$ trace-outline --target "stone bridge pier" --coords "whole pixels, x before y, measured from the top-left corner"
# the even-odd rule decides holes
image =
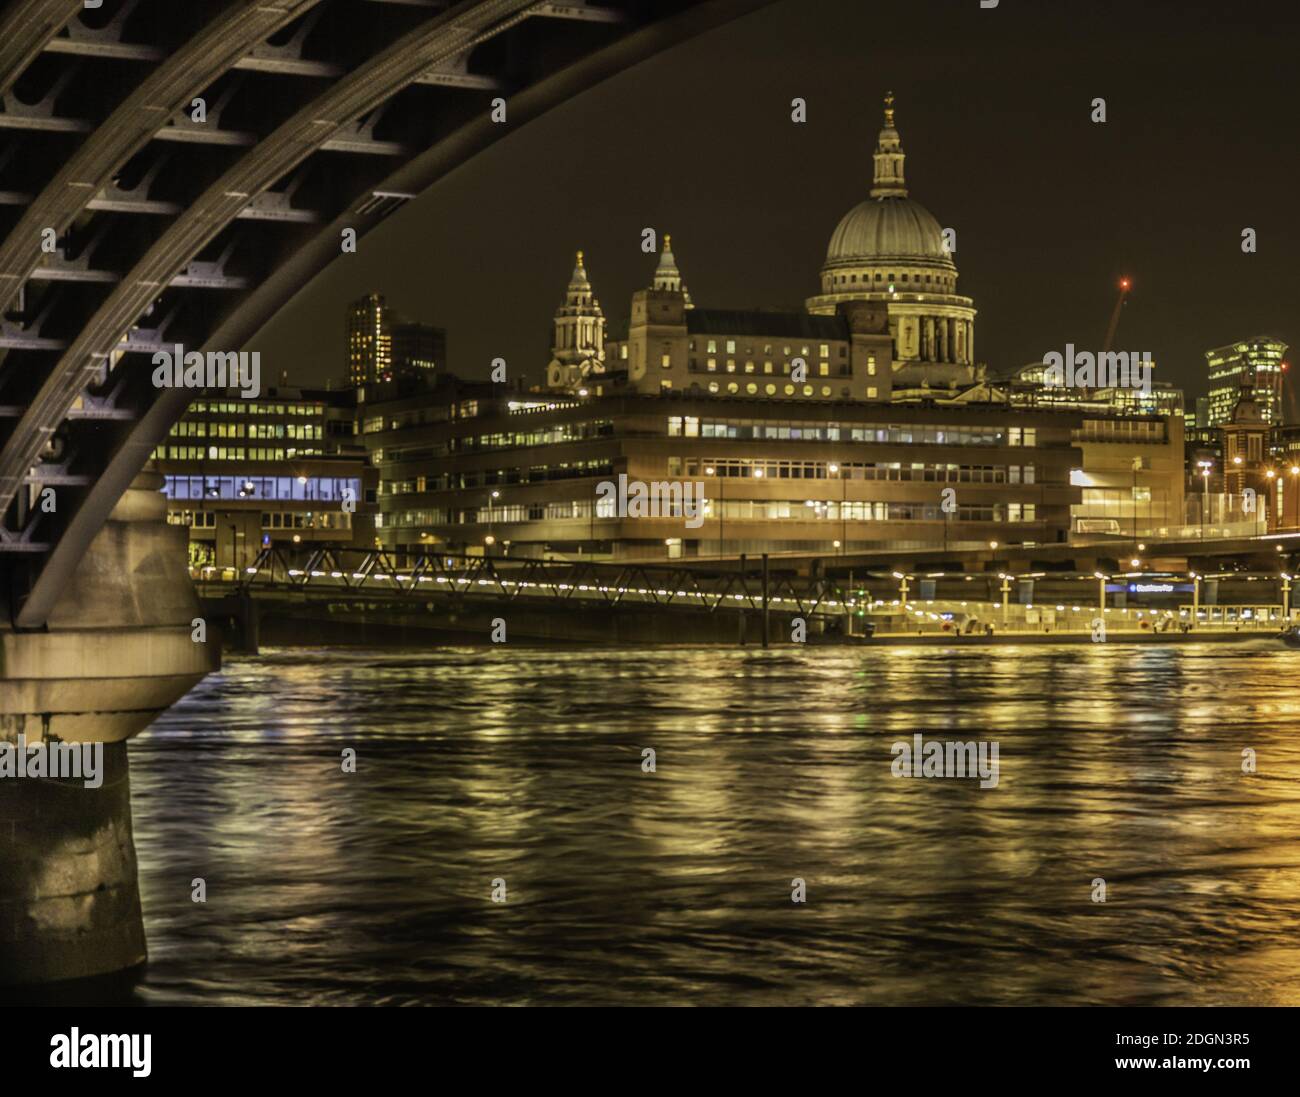
[[[27,743],[103,743],[102,783],[90,789],[81,778],[0,776],[0,984],[36,983],[103,974],[142,963],[146,954],[133,839],[127,741],[220,664],[220,639],[214,633],[205,644],[192,640],[192,622],[201,612],[187,570],[187,530],[167,525],[160,475],[146,471],[135,479],[92,544],[43,629],[23,632],[12,628],[13,606],[5,601],[0,618],[0,748],[14,760],[19,735]],[[0,602],[12,596],[6,583]]]

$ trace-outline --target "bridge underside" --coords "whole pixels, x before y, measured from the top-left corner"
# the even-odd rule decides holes
[[[773,1],[769,0],[467,0],[456,5],[434,0],[108,0],[91,12],[78,0],[10,0],[0,13],[7,36],[0,45],[0,471],[0,562],[11,619],[22,629],[42,626],[97,530],[196,392],[153,386],[151,355],[163,349],[235,351],[340,252],[345,228],[359,238],[467,159],[546,110],[663,49]],[[492,120],[497,100],[504,101],[505,123]]]

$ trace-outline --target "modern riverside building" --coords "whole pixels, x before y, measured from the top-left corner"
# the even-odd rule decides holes
[[[1231,417],[1243,385],[1253,387],[1265,418],[1270,424],[1277,425],[1281,420],[1281,395],[1285,369],[1284,360],[1288,344],[1270,336],[1260,335],[1205,352],[1209,377],[1209,407],[1207,420],[1203,422],[1198,409],[1197,428],[1218,427]]]
[[[1074,535],[1170,536],[1185,524],[1185,426],[1182,391],[1166,383],[1154,383],[1148,393],[1135,388],[1076,388],[1043,384],[1044,365],[1040,362],[1023,367],[1007,382],[993,382],[992,393],[1021,408],[1074,410],[1084,417],[1074,439],[1083,452],[1082,464],[1072,474],[1072,483],[1082,488],[1082,499],[1074,509]]]
[[[208,394],[195,402],[154,453],[168,501],[168,523],[189,528],[191,563],[220,566],[244,566],[263,548],[278,543],[342,542],[360,547],[373,547],[378,477],[356,440],[355,392],[272,387],[256,400],[241,399],[236,393]]]
[[[1183,416],[1177,413],[1146,415],[1137,412],[1103,415],[1086,412],[1074,439],[1082,451],[1082,462],[1072,474],[1072,483],[1082,488],[1082,497],[1074,509],[1074,535],[1104,534],[1160,537],[1177,535],[1185,520]]]
[[[1065,411],[1033,412],[1001,405],[965,405],[959,408],[760,396],[624,392],[584,396],[502,392],[498,386],[445,380],[432,391],[412,392],[377,385],[363,392],[363,437],[381,479],[379,539],[387,547],[440,547],[450,551],[544,557],[653,558],[770,552],[849,552],[868,548],[1065,541],[1081,490],[1069,481],[1082,456],[1074,440],[1083,416]],[[629,482],[701,485],[705,504],[693,529],[683,509],[656,518],[621,515],[615,499],[601,499],[599,484]]]

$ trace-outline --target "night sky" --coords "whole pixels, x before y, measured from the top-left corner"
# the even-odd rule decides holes
[[[362,239],[358,255],[342,257],[253,341],[267,372],[310,385],[343,375],[346,302],[374,289],[411,317],[448,327],[451,370],[485,378],[491,358],[505,356],[513,375],[540,382],[549,356],[551,322],[580,247],[613,335],[624,333],[631,292],[649,283],[655,260],[639,251],[642,227],[668,232],[695,304],[714,308],[797,307],[819,288],[818,273],[831,232],[842,215],[868,194],[883,93],[893,89],[911,196],[957,233],[958,288],[977,305],[976,356],[998,374],[1074,342],[1081,350],[1100,347],[1122,273],[1135,280],[1116,348],[1153,352],[1159,378],[1204,393],[1204,349],[1263,332],[1297,343],[1299,108],[1295,59],[1300,6],[1285,0],[1006,0],[987,12],[974,0],[786,0],[645,62],[504,138]],[[807,124],[790,122],[794,96],[808,100]],[[1258,253],[1242,254],[1241,231],[1258,230]],[[1106,98],[1108,122],[1090,121],[1092,98]]]

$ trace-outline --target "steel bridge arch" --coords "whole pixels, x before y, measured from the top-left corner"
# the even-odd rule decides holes
[[[78,220],[94,222],[93,209],[120,172],[158,139],[158,123],[141,124],[141,111],[165,119],[235,69],[327,65],[259,43],[331,8],[366,4],[404,11],[411,28],[340,74],[321,93],[301,96],[298,108],[219,172],[166,230],[148,242],[120,277],[93,267],[91,253],[77,270],[110,286],[67,340],[45,339],[30,309],[7,327],[10,346],[56,358],[24,405],[5,407],[6,362],[0,359],[0,429],[0,487],[0,568],[9,571],[9,611],[16,628],[40,628],[85,551],[117,501],[197,393],[146,386],[138,355],[150,353],[163,331],[139,327],[148,313],[166,299],[174,316],[200,255],[251,216],[272,221],[287,209],[315,228],[283,243],[253,285],[223,278],[222,259],[203,268],[234,303],[187,320],[182,342],[206,349],[236,349],[341,254],[341,231],[352,227],[360,239],[401,205],[516,128],[657,52],[775,1],[771,0],[601,0],[597,3],[553,3],[534,0],[470,0],[451,6],[436,0],[208,0],[212,13],[198,31],[126,96],[27,207],[0,246],[0,308],[49,270],[32,235],[43,220],[61,235]],[[434,140],[397,151],[374,138],[373,115],[420,85],[502,94],[508,98],[509,125],[492,123],[486,101],[462,108],[456,124]],[[470,71],[472,52],[540,18],[587,32],[573,56],[526,84],[512,82],[509,63],[498,72]],[[312,210],[296,210],[276,187],[333,144],[399,162],[395,171],[363,170],[364,185]],[[50,52],[81,0],[13,0],[4,16],[14,15],[16,32],[0,47],[0,96],[9,93],[32,58]],[[25,498],[40,484],[60,484],[60,519],[41,528],[41,515],[29,513]],[[60,430],[77,435],[63,464],[41,459]],[[553,50],[555,36],[523,39]],[[128,15],[142,0],[116,0]],[[53,52],[84,49],[76,41]]]

